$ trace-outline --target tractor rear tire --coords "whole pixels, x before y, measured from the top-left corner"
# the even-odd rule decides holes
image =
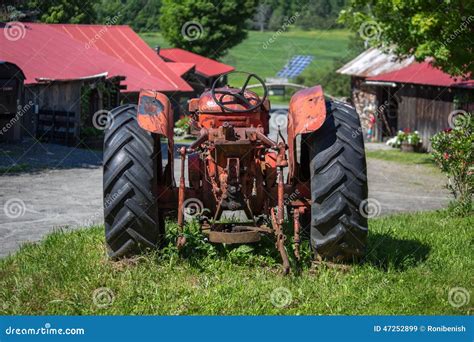
[[[164,235],[164,224],[158,209],[157,192],[159,169],[161,154],[159,137],[139,127],[136,117],[137,105],[123,105],[111,111],[109,120],[110,126],[105,130],[104,147],[104,163],[103,183],[104,203],[105,235],[109,256],[114,259],[136,255],[145,248],[156,248],[160,243]]]
[[[327,117],[323,126],[317,131],[311,134],[307,141],[309,149],[312,203],[311,208],[311,216],[310,239],[312,248],[318,259],[337,262],[358,260],[365,254],[368,229],[367,219],[360,211],[361,204],[368,196],[366,162],[363,137],[359,117],[354,108],[337,101],[326,101]]]

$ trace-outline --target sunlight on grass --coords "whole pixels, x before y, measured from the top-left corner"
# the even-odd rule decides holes
[[[432,157],[430,153],[418,153],[402,152],[398,150],[392,149],[394,150],[382,150],[366,151],[366,156],[369,158],[379,159],[401,163],[406,164],[424,165],[429,166],[436,167],[436,166]]]
[[[368,253],[365,261],[345,271],[321,266],[317,268],[309,263],[309,252],[305,253],[303,264],[298,267],[294,264],[292,274],[286,277],[281,275],[279,265],[280,261],[271,241],[267,239],[255,246],[227,247],[204,242],[201,235],[195,232],[196,226],[188,232],[188,245],[179,253],[171,242],[161,253],[152,252],[136,258],[112,263],[106,257],[102,226],[68,232],[59,232],[49,235],[42,243],[26,245],[17,253],[0,261],[0,314],[46,314],[50,315],[73,314],[156,314],[163,315],[186,314],[290,314],[469,314],[469,305],[454,309],[448,302],[448,291],[455,286],[472,290],[473,250],[470,242],[473,238],[473,217],[448,219],[444,211],[380,217],[371,221]],[[284,307],[276,307],[271,300],[272,292],[281,287],[288,289],[292,296]],[[107,290],[111,300],[105,305],[98,305],[93,292]],[[170,240],[175,236],[176,224],[168,224]]]

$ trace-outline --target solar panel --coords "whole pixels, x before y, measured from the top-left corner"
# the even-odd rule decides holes
[[[277,74],[277,76],[282,77],[292,78],[297,76],[302,73],[303,70],[310,64],[314,57],[310,55],[294,55],[290,60]]]

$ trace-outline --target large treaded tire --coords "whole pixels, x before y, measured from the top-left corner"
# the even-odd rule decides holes
[[[104,168],[103,179],[105,234],[109,255],[113,259],[130,256],[138,253],[145,248],[157,248],[164,234],[164,224],[157,206],[158,164],[158,158],[161,158],[159,138],[138,126],[136,119],[137,105],[123,105],[111,111],[110,126],[105,130],[104,147]]]
[[[327,117],[323,126],[311,135],[308,141],[309,148],[312,204],[311,209],[311,245],[317,257],[331,261],[350,261],[357,260],[365,254],[368,229],[367,218],[362,215],[359,209],[362,201],[366,200],[368,195],[366,162],[363,137],[359,117],[354,108],[336,101],[326,101]]]

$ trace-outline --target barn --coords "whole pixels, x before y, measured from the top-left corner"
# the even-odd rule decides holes
[[[21,122],[23,121],[24,109],[21,105],[24,101],[24,82],[25,76],[22,71],[17,65],[7,62],[0,61],[0,141],[17,141],[21,140],[22,133],[21,128]]]
[[[383,141],[392,136],[399,130],[417,130],[422,136],[423,146],[426,150],[430,150],[430,138],[439,131],[449,127],[450,114],[459,110],[470,112],[474,109],[474,80],[467,78],[454,78],[438,69],[432,67],[429,62],[417,63],[413,57],[401,60],[389,53],[385,53],[372,47],[339,69],[339,73],[351,76],[352,100],[361,118],[365,134],[368,124],[368,117],[372,114],[377,118],[374,137],[374,141]]]
[[[177,63],[190,64],[194,66],[194,72],[186,74],[183,78],[192,86],[196,93],[194,95],[200,94],[207,88],[211,88],[216,79],[222,75],[234,70],[234,67],[225,64],[209,58],[178,48],[174,48],[160,49],[159,46],[156,50],[163,59],[168,62],[173,62]]]
[[[137,103],[140,89],[152,89],[167,94],[174,106],[176,118],[183,111],[186,99],[196,93],[192,83],[187,82],[193,78],[196,68],[195,63],[165,60],[144,42],[130,27],[122,25],[96,25],[16,23],[21,25],[22,34],[14,39],[5,35],[0,35],[0,59],[17,65],[24,75],[25,94],[22,101],[32,101],[34,110],[30,110],[24,117],[25,123],[20,131],[49,140],[74,144],[97,135],[92,119],[97,111],[108,110],[122,103]],[[0,25],[7,29],[8,23]],[[220,75],[218,70],[215,75]],[[65,129],[69,134],[64,134]]]

